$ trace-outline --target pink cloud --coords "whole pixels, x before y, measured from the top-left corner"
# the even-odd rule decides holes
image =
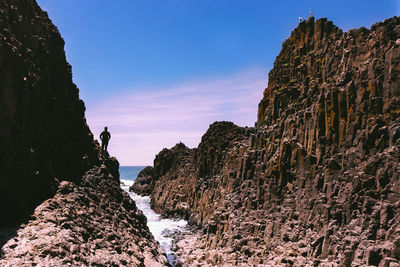
[[[256,120],[257,106],[262,97],[262,92],[267,84],[265,69],[251,69],[230,76],[191,82],[165,88],[142,88],[98,102],[90,107],[86,113],[86,118],[91,129],[97,138],[104,126],[108,126],[112,136],[109,147],[110,154],[117,157],[122,165],[151,165],[156,154],[166,147],[171,147],[180,141],[191,147],[196,147],[210,124],[216,121],[226,120],[231,121],[241,126],[253,126]]]

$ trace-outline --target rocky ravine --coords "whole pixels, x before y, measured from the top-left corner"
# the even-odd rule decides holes
[[[0,0],[0,190],[0,266],[62,266],[67,265],[158,266],[169,265],[165,255],[150,233],[145,218],[128,195],[119,186],[118,162],[114,159],[103,161],[98,157],[99,149],[86,123],[84,115],[84,103],[79,99],[78,90],[72,81],[71,66],[65,61],[64,42],[55,26],[34,0]]]
[[[288,265],[303,266],[400,266],[400,32],[400,18],[395,17],[374,25],[369,29],[364,28],[344,32],[325,19],[316,20],[312,17],[300,23],[284,43],[269,75],[269,83],[260,102],[256,127],[242,128],[228,122],[217,122],[211,125],[198,147],[192,150],[180,144],[169,150],[163,150],[155,159],[153,173],[146,183],[152,186],[151,201],[153,209],[169,216],[183,216],[201,228],[201,232],[184,238],[178,244],[178,251],[185,266],[243,265],[264,266]],[[133,187],[140,194],[140,187]]]

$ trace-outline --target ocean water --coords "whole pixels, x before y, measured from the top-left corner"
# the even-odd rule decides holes
[[[124,180],[128,180],[133,182],[137,177],[140,171],[144,169],[147,166],[120,166],[119,169],[120,174],[120,178]]]
[[[161,247],[165,250],[169,260],[172,264],[175,258],[174,252],[172,251],[173,239],[172,235],[173,233],[186,231],[187,221],[183,220],[165,219],[161,218],[160,214],[155,213],[150,206],[150,200],[149,196],[142,197],[132,192],[129,192],[129,188],[137,177],[140,171],[146,167],[142,166],[120,166],[120,173],[121,185],[122,189],[129,193],[130,197],[136,202],[136,206],[140,209],[147,218],[147,225],[150,231],[158,242],[159,242]]]

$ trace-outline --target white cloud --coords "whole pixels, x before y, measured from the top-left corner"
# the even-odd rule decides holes
[[[228,120],[242,126],[253,126],[256,118],[258,104],[262,97],[262,93],[267,84],[265,69],[252,69],[227,77],[218,78],[191,82],[165,88],[142,88],[98,102],[87,110],[86,115],[89,126],[97,138],[104,126],[108,126],[112,136],[109,146],[110,154],[117,157],[122,165],[151,165],[156,154],[165,147],[171,147],[180,141],[191,147],[196,147],[211,123],[215,121]]]

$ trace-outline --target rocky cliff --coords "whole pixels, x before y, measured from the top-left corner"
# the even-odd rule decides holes
[[[150,233],[145,218],[128,195],[120,187],[119,182],[118,161],[114,158],[103,160],[99,159],[99,149],[86,123],[84,115],[84,103],[79,99],[77,87],[72,82],[71,66],[65,61],[64,42],[56,28],[34,0],[0,0],[0,211],[0,266],[62,266],[66,265],[127,266],[162,266],[169,265],[165,255]]]
[[[64,52],[64,42],[59,33],[48,17],[33,0],[0,0],[0,163],[1,173],[0,180],[0,225],[29,214],[39,202],[55,193],[58,181],[65,180],[78,182],[85,171],[98,161],[97,151],[90,131],[84,117],[85,105],[78,97],[78,89],[72,82],[71,66],[67,63]]]
[[[182,260],[187,266],[199,263],[203,265],[258,265],[385,266],[400,266],[400,260],[400,26],[400,18],[395,17],[374,25],[369,29],[363,28],[344,32],[325,19],[316,20],[311,16],[308,20],[301,22],[284,43],[269,75],[269,82],[259,106],[257,125],[253,128],[242,128],[227,122],[214,123],[203,137],[199,147],[191,151],[186,148],[164,151],[156,157],[154,164],[164,171],[153,174],[154,189],[151,193],[152,207],[166,215],[177,214],[188,218],[202,229],[201,233],[184,238],[177,246]],[[172,153],[177,157],[176,163],[168,156]]]

